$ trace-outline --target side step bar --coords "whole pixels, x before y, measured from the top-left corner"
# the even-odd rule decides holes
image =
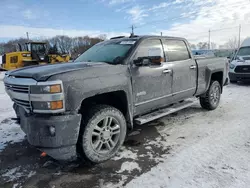
[[[139,125],[141,125],[149,122],[160,118],[170,114],[186,108],[191,106],[198,100],[191,98],[193,99],[188,99],[182,102],[177,103],[172,106],[161,109],[145,115],[139,117],[135,119],[135,123]]]

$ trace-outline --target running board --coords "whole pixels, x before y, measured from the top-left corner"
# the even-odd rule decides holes
[[[158,110],[153,112],[139,117],[135,119],[135,123],[139,125],[141,125],[149,122],[160,118],[165,116],[176,112],[180,110],[184,109],[193,105],[197,100],[193,99],[188,99],[178,103],[172,105],[174,106],[167,107],[163,109]]]

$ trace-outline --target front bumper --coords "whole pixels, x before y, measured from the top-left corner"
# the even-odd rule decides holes
[[[81,115],[77,114],[73,115],[61,115],[57,116],[53,115],[48,116],[42,115],[28,115],[22,107],[19,107],[15,109],[20,118],[20,122],[22,130],[26,133],[28,141],[30,144],[45,152],[52,157],[58,160],[73,160],[77,158],[76,146],[79,134],[81,119]],[[53,135],[50,129],[52,126],[55,130]]]
[[[230,80],[235,81],[250,81],[250,74],[248,73],[235,73],[229,72],[229,76]]]

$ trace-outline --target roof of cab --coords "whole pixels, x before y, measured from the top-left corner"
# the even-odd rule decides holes
[[[115,40],[119,41],[128,40],[138,40],[142,39],[157,38],[162,38],[171,39],[182,40],[186,40],[186,39],[179,37],[164,36],[150,35],[146,35],[140,36],[134,35],[136,36],[128,37],[120,36],[111,38],[110,40]]]

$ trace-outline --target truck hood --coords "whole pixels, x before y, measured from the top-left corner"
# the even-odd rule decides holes
[[[250,59],[249,59],[245,57],[246,58],[239,58],[242,60],[234,60],[230,63],[237,66],[238,65],[250,65]]]
[[[73,63],[61,63],[48,65],[36,66],[31,66],[22,68],[7,72],[6,74],[11,76],[23,78],[32,78],[38,81],[46,81],[49,77],[54,75],[68,72],[85,69],[89,67],[101,66],[102,65],[107,63],[97,62],[93,63],[85,62],[75,62],[77,63],[71,62]]]

